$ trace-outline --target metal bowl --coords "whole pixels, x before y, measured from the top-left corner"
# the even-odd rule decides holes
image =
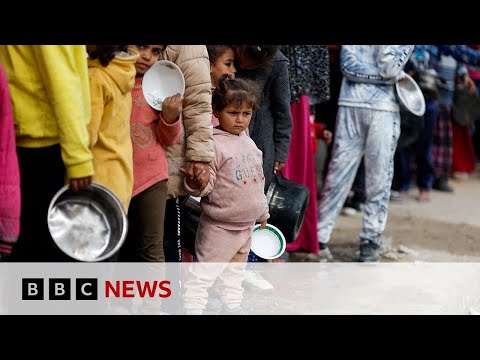
[[[122,204],[114,193],[107,188],[97,183],[93,182],[89,188],[75,192],[67,185],[61,188],[52,199],[49,206],[47,220],[50,233],[57,246],[70,257],[77,260],[87,262],[101,261],[110,257],[118,251],[125,241],[128,227],[128,219]]]
[[[423,116],[425,112],[426,107],[425,103],[425,99],[422,91],[418,85],[412,77],[405,73],[405,77],[395,83],[395,86],[398,98],[401,104],[409,111],[415,115],[419,116]]]

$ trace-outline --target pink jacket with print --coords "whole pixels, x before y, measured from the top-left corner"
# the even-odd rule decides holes
[[[245,229],[257,222],[261,222],[270,218],[268,203],[264,191],[265,178],[263,172],[262,152],[257,147],[251,138],[243,132],[239,135],[234,135],[219,129],[213,129],[215,155],[214,160],[209,164],[210,172],[210,182],[202,193],[191,189],[186,186],[193,195],[202,197],[201,202],[202,212],[213,220],[217,226],[225,229],[236,230]]]
[[[17,241],[19,235],[20,225],[21,196],[20,189],[20,177],[19,166],[17,157],[13,115],[11,101],[8,86],[7,77],[2,66],[0,64],[0,168],[0,253],[10,254],[12,245]]]

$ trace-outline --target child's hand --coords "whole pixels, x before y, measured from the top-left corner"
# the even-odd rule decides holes
[[[200,191],[204,190],[208,184],[210,178],[210,174],[208,164],[203,162],[199,162],[193,161],[189,163],[188,173],[190,176],[195,177],[196,181],[200,184]]]
[[[324,131],[323,129],[323,138],[324,142],[329,146],[332,141],[332,132],[330,131],[325,129]]]
[[[182,97],[178,92],[176,95],[165,98],[162,105],[162,111],[161,113],[162,117],[167,124],[171,124],[175,122],[179,117],[183,109],[182,104]]]
[[[261,222],[260,229],[261,229],[265,228],[267,224],[267,220],[265,220]]]
[[[197,190],[201,188],[201,185],[194,176],[190,176],[186,169],[182,168],[180,168],[180,170],[185,176],[187,184],[191,189]]]
[[[208,168],[196,163],[187,170],[181,167],[180,170],[185,176],[187,181],[188,186],[193,189],[203,191],[208,183],[208,177],[205,175],[209,174]]]

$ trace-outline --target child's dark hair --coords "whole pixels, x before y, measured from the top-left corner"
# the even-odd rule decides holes
[[[109,63],[115,56],[115,52],[126,51],[124,52],[128,52],[127,45],[96,45],[95,51],[90,52],[89,57],[93,59],[98,59],[102,66],[106,67]]]
[[[210,63],[215,63],[221,55],[222,55],[229,49],[233,49],[232,45],[206,45],[209,57]]]
[[[235,102],[237,107],[240,107],[244,102],[251,106],[253,110],[258,109],[260,102],[261,95],[258,86],[254,81],[245,79],[235,79],[231,74],[223,74],[218,81],[218,85],[213,92],[212,99],[212,108],[216,111],[221,111],[231,103]]]
[[[260,68],[270,66],[274,61],[276,53],[280,49],[280,45],[233,45],[233,49],[234,49],[237,56],[247,58],[256,64],[256,68]]]

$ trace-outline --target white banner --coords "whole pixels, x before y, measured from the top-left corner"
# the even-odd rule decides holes
[[[244,270],[245,264],[171,263],[156,264],[144,263],[0,263],[0,314],[31,314],[50,315],[73,314],[185,314],[185,308],[200,310],[204,314],[224,314],[225,304],[239,304],[250,314],[300,315],[317,314],[476,314],[480,309],[480,264],[476,263],[252,263]],[[259,275],[273,286],[268,289],[257,288]]]

